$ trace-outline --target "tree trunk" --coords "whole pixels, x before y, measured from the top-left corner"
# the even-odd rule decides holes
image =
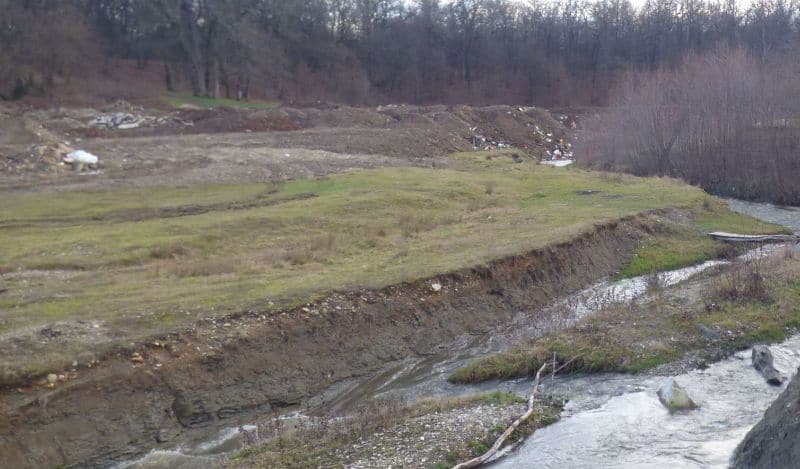
[[[181,42],[186,53],[194,96],[203,96],[207,95],[207,91],[204,62],[201,50],[201,41],[197,23],[195,18],[191,0],[183,0],[180,7],[181,19]]]
[[[169,92],[174,92],[174,87],[173,82],[172,75],[169,64],[166,61],[164,64],[165,78],[165,82],[166,90]]]

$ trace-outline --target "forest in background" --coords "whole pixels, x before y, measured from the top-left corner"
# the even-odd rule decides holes
[[[765,64],[796,48],[800,34],[797,3],[784,0],[759,0],[742,9],[733,1],[650,0],[637,10],[626,0],[523,2],[506,0],[227,0],[0,0],[0,96],[4,100],[53,95],[59,84],[101,80],[117,62],[134,63],[137,70],[147,70],[162,92],[176,90],[202,96],[239,98],[257,97],[295,104],[326,102],[373,104],[384,102],[486,104],[491,103],[532,104],[548,106],[604,105],[626,73],[677,68],[686,54],[700,54],[722,48],[743,47]]]
[[[576,151],[583,163],[597,168],[682,178],[716,194],[800,205],[800,69],[797,58],[800,47],[800,3],[784,0],[760,0],[739,8],[735,1],[649,0],[637,9],[627,0],[524,2],[508,0],[25,0],[0,0],[0,100],[79,104],[123,99],[162,102],[167,93],[242,100],[260,99],[296,106],[325,104],[373,105],[383,103],[440,104],[527,104],[568,109],[583,116]]]

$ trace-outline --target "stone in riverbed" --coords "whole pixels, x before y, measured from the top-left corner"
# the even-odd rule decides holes
[[[692,400],[681,386],[677,382],[674,378],[668,378],[657,391],[660,402],[671,411],[686,410],[694,409],[698,407]]]
[[[772,354],[769,348],[763,345],[755,345],[752,350],[752,363],[755,369],[761,373],[770,385],[780,386],[786,379],[779,371],[774,368]]]

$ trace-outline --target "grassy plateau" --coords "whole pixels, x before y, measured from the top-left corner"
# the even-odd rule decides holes
[[[702,260],[716,254],[716,245],[704,236],[704,229],[773,233],[776,228],[730,212],[720,202],[698,189],[668,178],[643,178],[518,163],[500,152],[455,154],[448,169],[394,168],[355,171],[325,178],[284,182],[144,188],[112,188],[90,192],[23,193],[5,192],[0,212],[0,301],[0,336],[13,337],[57,323],[91,322],[105,336],[61,342],[57,349],[38,343],[27,344],[25,357],[14,356],[12,366],[32,374],[69,362],[83,349],[98,350],[109,343],[130,343],[190,325],[198,319],[251,310],[266,311],[295,306],[335,290],[360,287],[373,288],[425,278],[566,241],[600,223],[654,209],[685,206],[695,214],[693,229],[681,228],[643,243],[634,262],[620,275],[630,275]]]

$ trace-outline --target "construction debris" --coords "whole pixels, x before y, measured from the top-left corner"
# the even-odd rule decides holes
[[[100,114],[88,123],[88,126],[106,130],[128,130],[143,127],[150,127],[162,125],[173,122],[185,126],[192,126],[193,122],[180,119],[177,114],[159,117],[121,112],[114,112],[112,113]]]

